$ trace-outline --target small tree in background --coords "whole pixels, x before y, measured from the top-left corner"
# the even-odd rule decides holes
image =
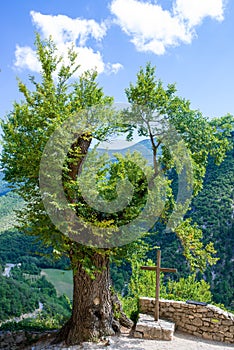
[[[220,165],[226,155],[227,151],[233,147],[231,135],[234,125],[234,118],[229,114],[221,118],[216,118],[209,120],[203,116],[201,112],[190,108],[190,101],[177,97],[175,84],[169,84],[165,89],[161,80],[156,78],[156,68],[149,63],[144,68],[140,68],[135,84],[131,83],[125,91],[131,107],[125,113],[125,119],[128,124],[128,139],[131,140],[135,129],[139,135],[150,139],[152,150],[152,163],[155,177],[162,174],[168,178],[167,186],[171,189],[168,203],[160,218],[165,225],[167,230],[173,230],[179,238],[184,249],[184,254],[192,269],[205,269],[207,262],[212,265],[218,260],[212,256],[215,252],[212,242],[203,247],[202,240],[202,232],[196,223],[192,224],[190,219],[182,220],[189,207],[192,197],[196,196],[202,188],[209,156],[215,159],[216,164]],[[185,178],[183,193],[176,197],[180,184],[176,183],[176,191],[170,175],[173,170],[181,178]],[[183,146],[185,146],[185,152],[189,159],[189,166],[186,162],[183,152]],[[191,193],[186,193],[186,187],[191,187]],[[191,172],[193,176],[185,174]]]

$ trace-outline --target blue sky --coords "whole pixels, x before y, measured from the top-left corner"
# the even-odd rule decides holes
[[[192,108],[199,109],[207,117],[221,116],[227,113],[234,114],[234,2],[230,0],[162,0],[154,1],[120,0],[1,0],[0,6],[1,19],[0,24],[0,115],[1,119],[12,107],[12,102],[21,98],[17,89],[16,76],[26,82],[29,74],[36,75],[40,68],[35,58],[34,46],[35,30],[45,37],[52,34],[59,49],[62,53],[72,42],[76,45],[82,69],[97,67],[99,74],[98,78],[106,94],[114,96],[116,102],[126,102],[124,91],[130,82],[134,82],[137,71],[149,61],[156,65],[158,77],[166,84],[176,82],[179,96],[190,99]]]

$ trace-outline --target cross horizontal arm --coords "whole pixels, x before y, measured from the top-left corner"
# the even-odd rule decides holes
[[[156,271],[157,267],[158,266],[141,266],[142,271],[143,270]],[[160,268],[160,272],[171,272],[176,273],[177,271],[177,269],[171,268]]]

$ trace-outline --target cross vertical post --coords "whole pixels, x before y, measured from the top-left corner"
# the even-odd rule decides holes
[[[160,288],[160,277],[161,259],[161,251],[159,250],[157,250],[157,258],[156,275],[156,291],[155,308],[155,321],[158,321],[159,319],[159,306]]]
[[[155,321],[158,321],[159,319],[159,307],[160,289],[160,272],[172,272],[176,273],[177,271],[177,269],[171,268],[161,268],[161,252],[159,249],[157,252],[157,266],[141,266],[141,269],[146,270],[152,271],[156,271],[156,285],[155,304],[154,317]]]

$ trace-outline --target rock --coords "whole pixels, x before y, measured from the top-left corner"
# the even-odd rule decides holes
[[[140,314],[139,317],[134,334],[134,337],[138,338],[136,337],[147,339],[159,339],[171,341],[173,338],[175,328],[175,324],[164,320],[160,320],[156,322],[152,316],[143,314]]]
[[[192,324],[196,326],[202,326],[203,323],[201,318],[196,318],[192,320]]]
[[[121,326],[120,329],[120,333],[123,335],[129,335],[131,333],[132,329],[131,328],[127,328],[123,326]]]
[[[134,333],[134,337],[137,338],[143,338],[143,333],[138,331],[135,331]]]
[[[202,337],[205,339],[209,340],[213,340],[213,335],[210,333],[203,333]]]
[[[232,326],[233,325],[233,321],[231,320],[222,320],[222,325]]]

